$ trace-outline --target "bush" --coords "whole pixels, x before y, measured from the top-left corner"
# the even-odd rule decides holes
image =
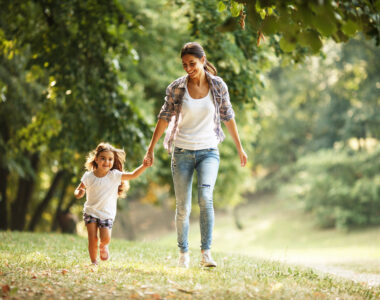
[[[365,152],[355,152],[344,150],[324,150],[304,157],[298,161],[293,169],[294,173],[292,183],[298,185],[298,198],[304,201],[305,209],[310,212],[315,218],[317,225],[323,228],[331,228],[333,227],[343,229],[373,225],[380,225],[380,174],[377,173],[380,168],[380,146],[377,150],[371,153]]]

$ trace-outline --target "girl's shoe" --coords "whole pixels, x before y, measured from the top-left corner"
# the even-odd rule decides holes
[[[108,245],[104,246],[101,246],[99,247],[100,251],[100,256],[101,260],[103,260],[104,261],[109,259],[109,254]]]
[[[190,258],[189,253],[187,252],[184,253],[180,252],[179,263],[178,261],[178,266],[184,268],[189,268]]]
[[[217,265],[217,263],[212,259],[210,250],[204,250],[201,255],[202,255],[200,264],[204,267],[216,267]]]

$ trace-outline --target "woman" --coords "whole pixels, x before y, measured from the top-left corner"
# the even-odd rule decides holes
[[[167,87],[165,101],[158,116],[158,121],[147,152],[143,162],[151,166],[154,161],[154,147],[164,132],[168,128],[163,145],[172,155],[171,167],[176,199],[176,223],[178,246],[180,251],[179,266],[188,268],[190,260],[188,252],[188,241],[189,219],[191,208],[192,182],[194,170],[197,172],[198,184],[198,201],[200,208],[201,251],[201,265],[208,267],[216,267],[216,263],[212,258],[210,250],[211,246],[214,221],[213,191],[219,168],[219,154],[217,146],[225,138],[221,126],[222,120],[233,138],[238,151],[242,168],[247,164],[247,158],[240,141],[232,107],[230,101],[227,86],[221,78],[216,76],[216,68],[207,61],[205,53],[201,45],[192,41],[184,45],[181,51],[182,64],[187,75],[177,79]],[[174,144],[174,151],[171,150]]]

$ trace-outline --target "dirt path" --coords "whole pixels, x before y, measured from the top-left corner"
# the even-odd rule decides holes
[[[368,285],[369,286],[379,286],[380,284],[380,275],[378,274],[364,273],[358,273],[351,270],[343,269],[345,268],[340,268],[335,266],[323,265],[314,265],[312,264],[308,266],[320,272],[325,273],[331,274],[335,276],[342,277],[351,280],[355,282],[364,283]]]
[[[380,286],[380,274],[368,273],[361,273],[341,267],[336,266],[332,263],[327,263],[319,262],[311,260],[308,260],[304,258],[302,260],[294,258],[289,258],[285,259],[280,259],[281,262],[289,264],[296,265],[303,267],[311,268],[319,273],[328,274],[339,277],[351,280],[358,283],[364,283],[369,286]]]

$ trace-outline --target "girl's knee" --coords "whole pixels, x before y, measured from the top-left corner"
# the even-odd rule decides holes
[[[100,239],[101,244],[105,245],[110,243],[111,237],[109,236],[105,236],[101,237],[101,241]]]
[[[97,244],[98,242],[98,237],[96,236],[88,236],[88,240],[90,244]]]

